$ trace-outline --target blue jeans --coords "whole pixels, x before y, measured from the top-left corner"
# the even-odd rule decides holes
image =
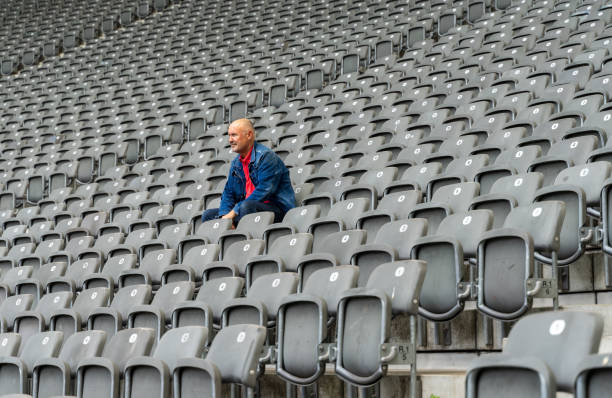
[[[285,214],[280,208],[273,204],[254,201],[244,200],[238,209],[236,216],[233,220],[234,226],[237,226],[241,218],[248,214],[266,211],[270,211],[274,213],[275,217],[274,222],[276,223],[281,222]],[[212,208],[204,211],[202,215],[202,222],[204,222],[215,219],[220,218],[218,208]]]

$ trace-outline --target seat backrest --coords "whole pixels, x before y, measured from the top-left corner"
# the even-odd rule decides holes
[[[152,293],[152,287],[149,285],[142,284],[140,285],[132,285],[124,287],[118,290],[113,299],[111,305],[111,307],[117,310],[121,315],[123,319],[127,319],[129,312],[134,306],[141,305],[145,305],[151,303]]]
[[[201,358],[204,352],[206,342],[208,338],[208,329],[200,326],[185,326],[172,329],[166,332],[161,338],[154,352],[153,357],[162,361],[168,366],[170,373],[173,373],[177,360],[185,358]]]
[[[296,273],[288,272],[276,273],[263,275],[256,279],[248,289],[246,297],[250,300],[258,301],[264,304],[268,313],[269,319],[275,319],[278,309],[283,298],[289,295],[297,292],[298,281],[298,277]]]
[[[449,236],[457,239],[461,244],[465,258],[475,258],[480,236],[484,232],[490,230],[493,226],[493,214],[491,210],[472,210],[467,212],[454,214],[449,215],[442,220],[437,230],[437,235]]]
[[[188,235],[191,231],[191,223],[181,223],[179,224],[175,224],[164,227],[158,236],[158,239],[162,241],[167,243],[171,247],[177,247],[180,240]]]
[[[92,288],[82,291],[76,298],[73,304],[72,309],[81,316],[81,320],[86,321],[90,315],[91,311],[99,307],[105,307],[109,304],[110,294],[110,288],[98,287],[100,288]]]
[[[599,206],[601,190],[605,181],[610,175],[612,171],[612,167],[610,163],[606,161],[599,161],[562,169],[555,179],[555,185],[564,184],[570,184],[579,186],[585,193],[588,206]]]
[[[193,267],[205,265],[213,261],[218,260],[220,251],[220,248],[218,244],[207,244],[205,245],[194,246],[188,249],[187,253],[184,253],[181,263],[184,265],[192,266]]]
[[[20,358],[25,364],[29,374],[32,372],[35,362],[40,359],[56,357],[59,353],[63,340],[63,333],[58,331],[50,331],[46,332],[40,333],[30,337],[27,341],[25,341],[20,354]]]
[[[603,321],[600,315],[595,313],[566,311],[560,312],[553,311],[528,315],[519,320],[514,326],[510,332],[507,343],[503,350],[504,353],[518,357],[523,356],[538,357],[546,363],[554,376],[559,391],[573,392],[575,379],[578,373],[578,366],[581,360],[598,351],[603,331]]]
[[[342,265],[331,268],[320,269],[312,273],[310,277],[306,280],[302,293],[308,294],[322,298],[326,302],[328,314],[332,316],[336,314],[338,302],[342,294],[346,291],[357,286],[359,274],[359,268],[351,265]]]
[[[107,259],[101,272],[103,274],[112,276],[116,279],[120,274],[124,270],[131,269],[135,267],[137,263],[137,255],[129,253],[130,254],[123,254],[114,256]]]
[[[207,238],[210,243],[217,243],[220,235],[224,232],[230,230],[232,226],[232,220],[228,219],[216,219],[214,220],[206,221],[199,226],[196,232],[196,235]]]
[[[385,195],[378,203],[377,210],[383,210],[389,212],[397,219],[407,218],[408,214],[412,207],[421,202],[422,198],[421,190],[411,190],[409,191],[394,192]]]
[[[87,259],[78,260],[72,263],[68,268],[66,275],[70,279],[74,280],[77,286],[81,286],[85,277],[91,274],[98,272],[100,268],[100,263],[99,259],[95,258],[85,258]]]
[[[33,272],[33,277],[37,279],[44,286],[50,278],[56,277],[64,275],[68,266],[66,262],[54,262],[50,263],[44,264],[37,269]]]
[[[565,214],[565,203],[561,201],[542,201],[526,206],[520,206],[511,210],[504,223],[504,228],[513,228],[523,230],[529,234],[533,240],[534,250],[541,253],[548,253],[553,250],[557,251],[559,250],[561,230]]]
[[[0,357],[14,357],[18,355],[19,349],[21,345],[21,335],[18,333],[2,333],[0,336]]]
[[[218,369],[223,382],[236,383],[251,387],[255,386],[257,378],[257,371],[259,358],[266,336],[266,328],[261,326],[246,324],[240,324],[241,325],[227,326],[220,330],[215,337],[207,356],[207,360],[213,363]]]
[[[307,206],[296,207],[289,210],[285,215],[282,222],[296,227],[298,232],[306,232],[308,226],[312,221],[320,216],[321,211],[319,205],[305,205]]]
[[[57,292],[55,293],[49,293],[44,295],[39,301],[36,307],[36,311],[41,314],[44,318],[47,325],[53,312],[59,309],[69,308],[72,303],[73,296],[73,292]]]
[[[97,330],[90,331],[84,331],[75,333],[68,337],[65,342],[59,355],[59,358],[69,365],[72,376],[75,375],[77,366],[80,361],[88,358],[100,356],[103,350],[106,339],[106,332]]]
[[[466,182],[464,183],[452,184],[441,187],[435,191],[431,201],[437,203],[443,203],[448,205],[452,210],[455,213],[466,211],[469,207],[470,202],[479,194],[479,184],[474,182]]]
[[[132,328],[118,331],[105,346],[103,351],[102,356],[111,360],[119,369],[122,374],[126,364],[129,359],[141,356],[147,356],[151,353],[155,339],[155,330],[146,328]]]
[[[366,198],[355,198],[341,201],[333,204],[328,213],[328,217],[333,217],[338,218],[344,222],[346,229],[350,229],[354,228],[357,220],[362,214],[370,208],[370,200]]]
[[[375,239],[375,243],[382,244],[386,244],[397,250],[398,259],[409,259],[412,247],[416,239],[426,235],[428,230],[428,221],[423,218],[414,218],[394,221],[383,225],[378,232]]]
[[[531,172],[522,174],[503,177],[496,180],[491,187],[489,194],[510,194],[516,199],[519,205],[526,205],[532,202],[533,199],[537,190],[542,187],[544,178],[541,172]]]
[[[147,253],[141,261],[139,269],[147,271],[154,282],[157,283],[161,280],[161,276],[165,268],[172,264],[176,263],[176,249],[161,249],[159,250],[155,250]]]
[[[320,247],[316,249],[316,253],[328,253],[334,255],[340,264],[349,264],[351,255],[357,247],[365,243],[366,237],[366,231],[360,230],[351,230],[347,231],[341,231],[328,235],[327,239],[320,243]]]
[[[34,296],[30,294],[22,294],[8,297],[4,300],[0,306],[0,314],[5,322],[6,322],[5,327],[12,328],[16,315],[21,312],[29,310],[32,306],[34,300]]]
[[[297,267],[300,259],[303,256],[311,253],[313,240],[312,234],[307,233],[296,233],[298,234],[285,235],[278,238],[273,242],[268,252],[269,255],[277,256],[282,259],[286,269],[293,272],[297,271]]]
[[[259,239],[262,238],[263,231],[267,225],[273,224],[275,216],[273,212],[259,212],[248,214],[241,218],[236,229],[237,231],[249,233],[252,236]]]
[[[167,320],[171,319],[172,311],[174,306],[179,303],[193,299],[192,298],[194,293],[195,287],[193,282],[188,282],[184,281],[182,282],[175,282],[166,284],[160,287],[160,288],[156,293],[151,303],[151,305],[162,309],[165,313]]]
[[[381,264],[372,271],[367,283],[367,288],[383,290],[386,293],[391,302],[393,314],[411,314],[416,315],[418,311],[418,300],[423,282],[425,277],[426,267],[426,262],[418,260],[404,260]]]
[[[245,240],[232,243],[225,251],[223,259],[225,261],[239,266],[240,273],[244,274],[246,264],[252,257],[263,254],[265,247],[265,241],[258,239],[251,239],[249,240]]]
[[[219,320],[223,309],[225,305],[229,300],[240,297],[246,281],[240,277],[223,277],[206,281],[201,287],[197,295],[196,300],[206,303],[211,308],[215,322]]]

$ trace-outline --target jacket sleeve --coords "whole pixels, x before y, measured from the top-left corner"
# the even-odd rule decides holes
[[[255,189],[246,200],[261,201],[269,200],[272,195],[277,191],[281,180],[283,170],[284,169],[277,164],[277,159],[270,153],[265,153],[258,168],[258,184]],[[237,211],[242,202],[241,200],[240,202],[236,203],[233,210]]]
[[[236,203],[235,194],[233,188],[235,178],[233,174],[233,168],[230,168],[229,174],[227,179],[223,193],[221,199],[221,201],[218,213],[220,217],[230,212]]]

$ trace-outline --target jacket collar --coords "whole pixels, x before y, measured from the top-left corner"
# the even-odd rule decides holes
[[[261,157],[262,151],[262,145],[255,141],[252,149],[250,163],[249,161],[249,165],[255,164],[259,159]],[[237,155],[234,160],[234,167],[240,168],[242,167],[241,162],[240,155]]]

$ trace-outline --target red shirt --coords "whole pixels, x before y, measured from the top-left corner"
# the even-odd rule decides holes
[[[252,148],[248,155],[244,157],[245,158],[240,157],[240,160],[242,164],[243,172],[245,176],[246,183],[245,184],[245,193],[246,191],[245,199],[249,197],[251,193],[255,190],[255,187],[250,178],[248,165],[249,165],[251,159],[251,155],[253,150]]]

